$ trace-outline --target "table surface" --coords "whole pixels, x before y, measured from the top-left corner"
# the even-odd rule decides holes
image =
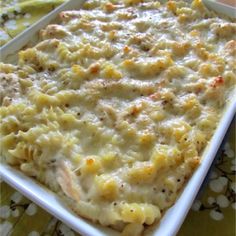
[[[219,157],[211,172],[207,182],[200,192],[184,222],[177,236],[231,236],[235,235],[236,183],[235,138],[235,121],[231,126],[229,134],[223,149],[219,153]],[[23,196],[0,179],[0,188],[1,192],[0,199],[0,235],[3,236],[9,235],[14,236],[31,236],[48,235],[69,236],[78,235],[64,224]],[[0,15],[4,14],[8,16],[1,18],[0,25],[0,42],[9,40],[37,20],[50,11],[64,0],[0,0]]]

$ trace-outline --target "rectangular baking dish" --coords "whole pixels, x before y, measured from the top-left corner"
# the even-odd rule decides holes
[[[188,212],[205,178],[223,139],[236,111],[236,94],[233,93],[231,100],[226,107],[217,129],[209,144],[203,154],[201,165],[200,165],[186,185],[175,204],[167,211],[158,225],[154,225],[145,231],[145,235],[166,236],[172,236],[176,235]],[[107,235],[111,236],[119,235],[117,232],[107,227],[103,227],[86,220],[73,213],[60,199],[57,195],[36,181],[26,176],[19,171],[3,163],[0,163],[0,175],[3,180],[50,213],[62,221],[76,231],[83,235],[98,236],[103,236]],[[84,1],[82,0],[71,0],[63,4],[9,42],[0,49],[0,53],[1,61],[6,62],[13,62],[17,52],[35,38],[37,39],[37,34],[39,30],[43,28],[56,18],[59,12],[66,10],[79,9]],[[202,0],[210,9],[214,9],[220,13],[235,17],[231,8],[225,5],[221,8],[221,4],[206,0]]]

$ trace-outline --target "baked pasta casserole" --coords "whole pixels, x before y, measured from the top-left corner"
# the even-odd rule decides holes
[[[36,178],[62,197],[77,214],[105,226],[109,226],[125,235],[141,235],[145,225],[151,225],[160,220],[166,209],[173,205],[180,191],[200,162],[203,151],[211,138],[227,103],[234,92],[236,77],[235,55],[236,51],[236,22],[209,11],[199,0],[195,0],[189,3],[185,1],[166,1],[162,3],[152,0],[87,0],[81,10],[61,12],[59,24],[50,24],[40,32],[40,41],[35,46],[19,51],[17,64],[0,64],[1,122],[1,150],[4,161],[18,168],[27,175]]]

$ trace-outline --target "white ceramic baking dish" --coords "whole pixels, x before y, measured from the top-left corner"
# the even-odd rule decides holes
[[[160,223],[149,228],[145,233],[145,235],[166,236],[172,236],[176,235],[187,214],[212,163],[233,117],[236,111],[236,94],[233,92],[232,97],[225,110],[224,114],[210,143],[204,152],[201,165],[199,167],[188,182],[174,206],[171,207],[165,214]],[[57,195],[46,188],[34,180],[26,176],[22,173],[11,167],[0,162],[0,175],[6,182],[47,211],[65,223],[76,231],[83,235],[98,236],[103,236],[107,235],[112,236],[118,235],[118,233],[111,229],[94,224],[89,221],[87,221],[73,213],[60,199]],[[83,2],[82,0],[72,0],[64,4],[63,4],[19,35],[0,49],[1,61],[5,62],[14,60],[15,56],[19,50],[35,38],[37,38],[38,31],[46,26],[50,22],[56,18],[59,12],[70,9],[79,9],[79,8]],[[208,0],[204,0],[208,7],[228,15],[232,17],[232,8],[225,6],[221,8],[221,5]]]

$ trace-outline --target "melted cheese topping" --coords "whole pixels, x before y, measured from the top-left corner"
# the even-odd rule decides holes
[[[60,13],[61,23],[47,26],[41,33],[41,42],[35,46],[19,52],[18,65],[0,64],[1,74],[1,139],[3,154],[8,163],[18,167],[27,174],[36,178],[64,197],[74,210],[80,215],[123,232],[123,235],[140,235],[144,224],[150,225],[159,220],[165,210],[174,203],[181,189],[198,164],[203,151],[212,136],[236,81],[234,57],[235,53],[236,24],[227,19],[217,17],[214,13],[208,11],[199,0],[195,0],[191,4],[180,1],[169,1],[165,4],[150,0],[144,1],[137,0],[109,1],[88,0],[82,9],[77,11],[68,11]]]

